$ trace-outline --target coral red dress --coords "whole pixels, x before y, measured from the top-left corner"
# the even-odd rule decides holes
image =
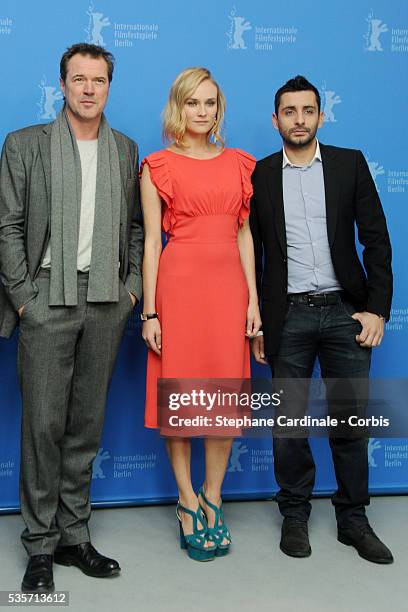
[[[216,157],[209,159],[196,159],[165,149],[151,154],[143,160],[142,165],[148,164],[151,179],[164,203],[163,208],[162,227],[169,237],[160,257],[156,291],[156,306],[162,330],[162,351],[161,358],[149,349],[147,369],[145,423],[147,427],[158,427],[157,402],[157,378],[250,378],[249,342],[245,335],[248,300],[248,288],[241,263],[237,240],[238,228],[249,215],[249,204],[252,193],[251,175],[255,166],[255,158],[239,149],[226,148]]]

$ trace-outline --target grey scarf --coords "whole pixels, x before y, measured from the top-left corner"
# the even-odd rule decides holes
[[[73,306],[77,305],[77,259],[82,180],[80,156],[75,137],[71,129],[64,108],[51,127],[51,270],[49,306],[58,305]],[[102,114],[98,137],[95,213],[87,301],[92,302],[117,302],[119,298],[119,233],[121,194],[121,186],[119,156],[115,139],[107,121]]]

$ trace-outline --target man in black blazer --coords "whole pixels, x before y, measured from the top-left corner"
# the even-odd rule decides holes
[[[365,160],[360,151],[324,145],[317,142],[316,133],[324,121],[318,90],[301,75],[286,82],[276,93],[273,123],[283,139],[284,149],[259,161],[253,176],[254,193],[250,219],[255,251],[258,290],[262,303],[263,334],[252,340],[253,355],[259,363],[270,364],[273,377],[281,379],[309,379],[318,356],[323,378],[368,380],[372,347],[380,346],[384,331],[384,321],[389,319],[392,293],[391,247],[382,206]],[[336,513],[339,542],[354,546],[362,558],[379,563],[392,563],[392,554],[373,532],[366,517],[365,506],[369,504],[368,478],[367,435],[329,437],[338,486],[332,500]],[[274,435],[275,475],[280,488],[276,498],[283,518],[280,547],[287,555],[305,557],[311,554],[307,525],[311,509],[310,501],[315,477],[315,467],[307,436],[290,438]],[[355,241],[355,225],[362,245],[364,268],[358,257]],[[306,409],[307,400],[304,396],[295,409],[300,417]],[[298,389],[305,388],[298,380]]]

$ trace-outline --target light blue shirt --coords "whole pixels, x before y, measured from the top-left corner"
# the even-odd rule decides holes
[[[315,292],[320,293],[341,290],[342,288],[336,276],[331,257],[327,233],[324,180],[321,156],[319,144],[316,139],[316,149],[314,157],[307,166],[299,166],[291,163],[283,148],[283,162],[282,166],[283,180],[283,193],[287,246],[288,276],[288,293]]]

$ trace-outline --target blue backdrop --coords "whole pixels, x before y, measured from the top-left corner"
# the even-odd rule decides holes
[[[384,205],[394,250],[395,293],[392,314],[381,349],[374,351],[372,376],[387,378],[406,378],[408,367],[403,357],[407,346],[408,305],[407,288],[404,278],[408,249],[404,228],[407,219],[408,161],[406,154],[406,117],[408,87],[401,81],[408,68],[408,7],[403,3],[391,3],[385,0],[361,0],[357,3],[294,0],[289,4],[261,0],[194,3],[160,0],[149,3],[140,1],[72,0],[68,3],[3,0],[0,9],[0,45],[1,57],[0,140],[7,132],[34,123],[52,121],[61,105],[58,77],[59,60],[67,45],[84,40],[103,45],[115,54],[117,61],[107,113],[111,125],[138,141],[142,157],[162,146],[160,116],[171,81],[186,66],[203,65],[210,68],[227,96],[226,134],[228,146],[239,146],[260,158],[281,147],[279,136],[271,127],[274,91],[292,75],[303,73],[320,89],[326,121],[318,136],[323,143],[363,149]],[[102,446],[94,466],[92,498],[95,503],[148,503],[172,499],[177,492],[160,437],[143,427],[144,385],[146,354],[135,313],[124,337],[109,398]],[[0,510],[18,509],[18,482],[20,401],[16,375],[16,333],[10,341],[0,340]],[[276,490],[270,440],[243,440],[235,442],[225,482],[225,497],[264,497]],[[369,449],[372,492],[408,492],[408,439],[371,439]],[[318,467],[316,493],[324,494],[333,490],[335,484],[327,440],[313,440]],[[202,477],[201,447],[199,442],[195,445],[194,478],[198,484]],[[254,368],[256,375],[267,375],[267,370]]]

